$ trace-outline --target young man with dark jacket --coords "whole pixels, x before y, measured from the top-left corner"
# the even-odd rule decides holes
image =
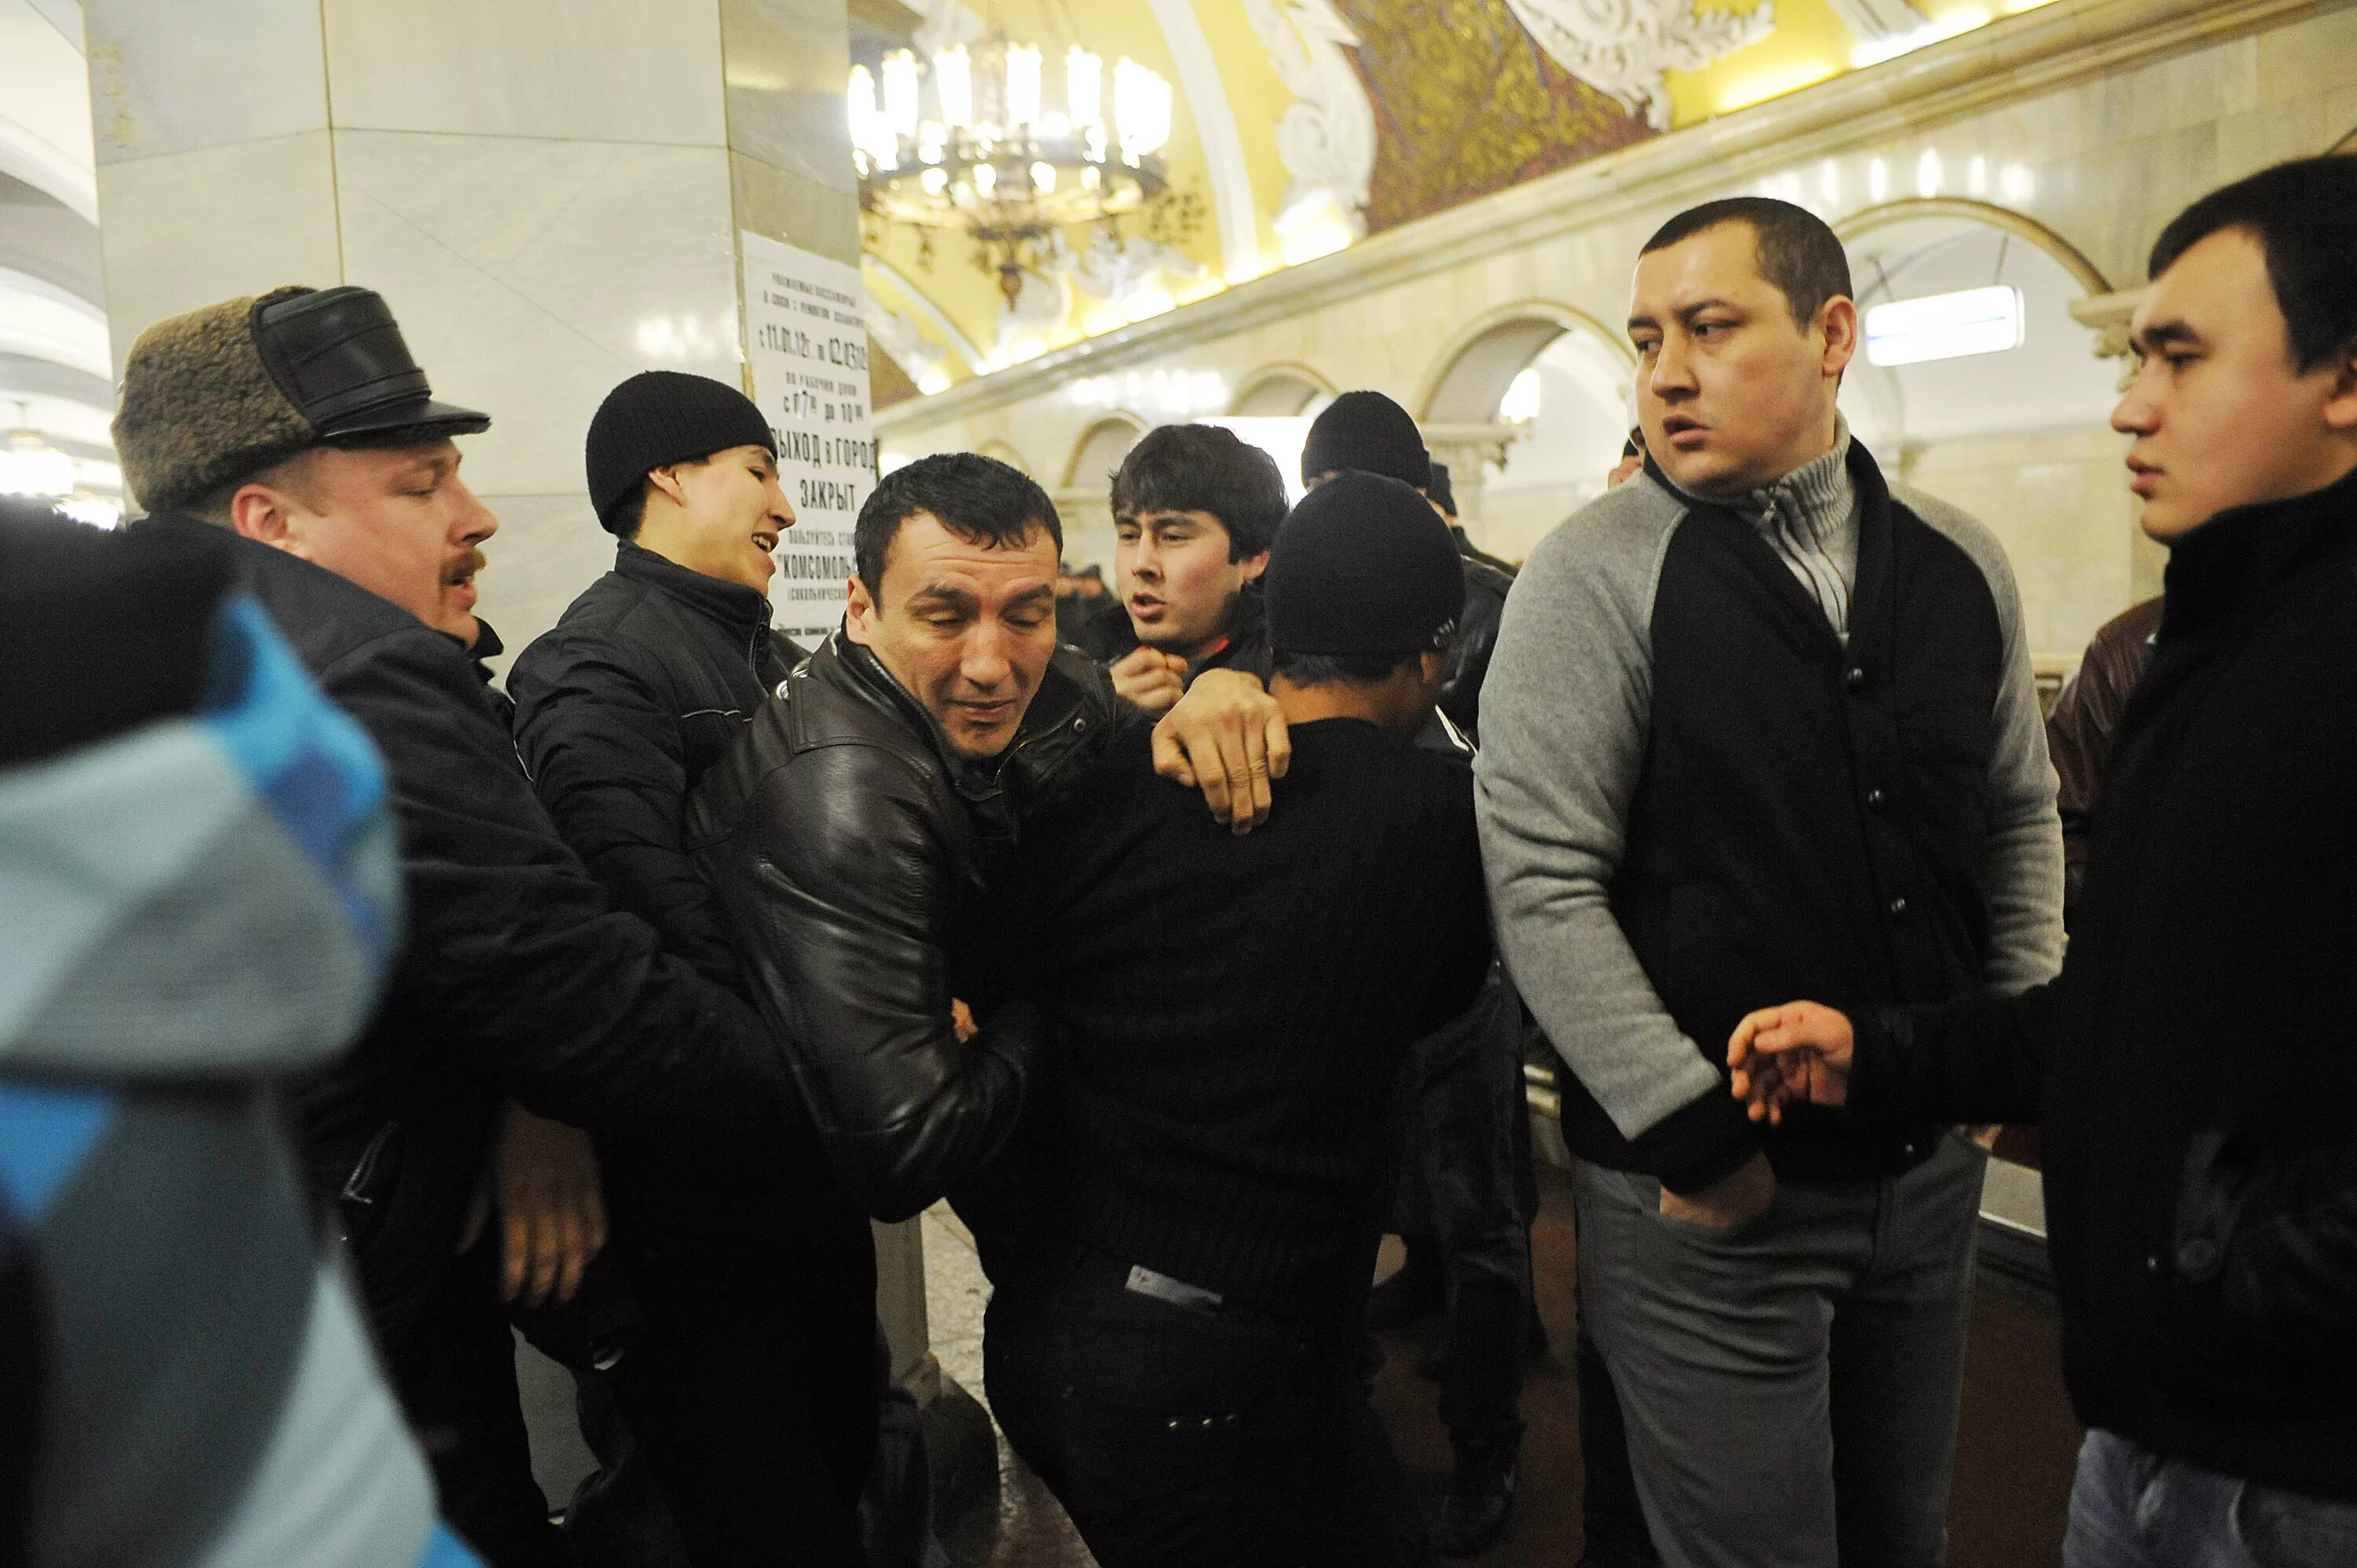
[[[1820,220],[1792,204],[1749,198],[1705,204],[1670,220],[1638,260],[1630,321],[1649,467],[1578,511],[1535,549],[1510,596],[1485,698],[1487,742],[1477,759],[1485,861],[1506,965],[1564,1060],[1563,1130],[1576,1160],[1583,1303],[1619,1391],[1651,1536],[1667,1563],[1930,1565],[1942,1560],[1984,1155],[1952,1127],[1923,1116],[1869,1140],[1822,1112],[1763,1133],[1727,1095],[1722,1041],[1746,1010],[1811,987],[1857,1002],[1938,1000],[1986,985],[2017,991],[2050,977],[2060,957],[2061,854],[2052,786],[2014,584],[1996,540],[1955,509],[1891,486],[1838,418],[1835,393],[1859,339],[1842,245]]]
[[[1281,809],[1248,840],[1222,833],[1156,775],[1143,734],[1124,735],[1035,837],[992,917],[991,985],[1043,1010],[1060,1041],[1019,1162],[1032,1227],[1024,1266],[997,1279],[985,1343],[992,1404],[1012,1444],[1053,1487],[1105,1568],[1400,1563],[1429,1554],[1411,1520],[1402,1530],[1398,1480],[1356,1369],[1364,1299],[1383,1216],[1391,1094],[1410,1041],[1466,1011],[1491,964],[1467,765],[1412,743],[1435,702],[1444,645],[1464,597],[1453,546],[1439,518],[1404,483],[1353,472],[1312,494],[1286,521],[1269,570],[1275,697],[1292,725],[1294,753]]]
[[[845,623],[757,712],[742,741],[709,770],[691,798],[685,839],[727,913],[748,989],[783,1044],[841,1180],[876,1219],[906,1219],[986,1166],[1014,1131],[1043,1031],[1035,1009],[1012,1004],[962,1040],[954,961],[985,887],[1016,852],[1027,821],[1108,744],[1123,714],[1103,667],[1057,642],[1053,593],[1061,525],[1044,490],[1015,468],[972,453],[923,457],[883,478],[862,507],[855,531],[856,571]],[[1285,726],[1255,681],[1234,671],[1211,671],[1152,731],[1157,763],[1202,794],[1215,820],[1242,834],[1268,815],[1269,780],[1286,769]]]
[[[2067,1382],[2086,1427],[2063,1555],[2071,1568],[2144,1568],[2230,1561],[2319,1567],[2357,1561],[2357,159],[2343,155],[2277,166],[2202,198],[2164,229],[2151,253],[2152,285],[2133,317],[2136,375],[2115,413],[2147,535],[2170,547],[2161,628],[2109,764],[2077,929],[2060,978],[2023,994],[1907,1008],[1791,1004],[1746,1016],[1727,1045],[1736,1088],[1773,1122],[1838,1106],[1868,1133],[1928,1118],[2038,1121]]]
[[[1153,429],[1133,447],[1111,479],[1111,499],[1116,532],[1114,602],[1092,618],[1092,653],[1109,665],[1116,693],[1142,712],[1159,714],[1176,703],[1195,673],[1209,668],[1241,669],[1265,682],[1269,673],[1261,579],[1275,534],[1288,508],[1284,483],[1274,458],[1221,426],[1178,424]]]
[[[495,1285],[466,1273],[457,1247],[502,1097],[611,1140],[663,1147],[775,1135],[780,1107],[799,1104],[765,1030],[741,1000],[664,953],[655,930],[611,907],[536,801],[468,657],[479,545],[498,524],[462,482],[454,436],[485,429],[487,416],[435,402],[382,298],[365,288],[285,289],[198,309],[151,327],[130,350],[113,432],[130,489],[150,513],[139,529],[231,531],[239,581],[274,618],[326,694],[368,731],[389,767],[405,911],[403,948],[372,1020],[350,1053],[290,1087],[301,1150],[318,1201],[342,1217],[388,1376],[434,1460],[447,1517],[495,1563],[563,1561],[523,1452],[506,1336],[491,1361],[469,1369],[479,1316],[468,1294]],[[506,1427],[492,1451],[469,1441],[487,1402],[504,1402]],[[773,1153],[823,1177],[807,1127]]]
[[[772,553],[795,519],[779,484],[771,432],[757,406],[734,386],[678,371],[646,371],[625,380],[602,401],[585,440],[589,501],[601,525],[618,537],[616,561],[513,665],[517,749],[553,822],[619,905],[653,925],[668,951],[735,993],[745,989],[718,903],[689,859],[681,836],[687,795],[802,656],[771,624]],[[631,1432],[696,1562],[765,1561],[804,1551],[834,1561],[852,1540],[888,1381],[876,1340],[874,1248],[865,1212],[839,1185],[769,1156],[768,1144],[791,1135],[784,1112],[772,1139],[607,1153],[618,1258],[646,1320],[612,1375],[630,1409]],[[781,1479],[795,1487],[793,1507],[780,1507]]]

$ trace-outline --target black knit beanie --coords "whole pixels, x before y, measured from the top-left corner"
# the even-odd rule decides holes
[[[1270,648],[1285,654],[1399,656],[1440,648],[1453,630],[1465,601],[1463,570],[1448,529],[1423,496],[1402,481],[1362,471],[1346,471],[1310,492],[1291,512],[1279,531],[1265,575],[1267,629]]]
[[[1430,459],[1414,420],[1401,405],[1381,392],[1362,390],[1342,392],[1312,423],[1302,451],[1302,480],[1308,484],[1324,473],[1354,469],[1387,476],[1421,489],[1430,483]]]
[[[775,437],[757,405],[734,386],[705,377],[671,371],[650,371],[630,377],[608,393],[590,423],[585,444],[588,494],[602,526],[614,532],[618,509],[636,493],[637,486],[651,469],[672,464],[706,458],[713,454],[743,446],[758,446],[775,452]]]

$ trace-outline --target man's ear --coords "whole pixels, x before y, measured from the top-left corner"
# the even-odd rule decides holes
[[[290,527],[293,504],[287,496],[270,485],[257,482],[242,486],[232,496],[228,506],[231,529],[241,535],[296,553],[298,541]]]
[[[2353,341],[2338,351],[2328,363],[2333,377],[2321,410],[2327,427],[2341,436],[2357,435],[2357,341]]]
[[[845,636],[854,644],[867,647],[874,647],[874,623],[880,612],[862,578],[855,573],[848,580],[847,602],[845,624]]]
[[[1269,550],[1263,550],[1257,553],[1244,558],[1238,564],[1241,573],[1241,582],[1248,584],[1259,579],[1266,569],[1270,557]]]
[[[680,465],[667,465],[649,471],[646,479],[652,491],[659,492],[676,505],[685,506],[684,488],[679,476]]]
[[[1821,307],[1818,324],[1825,341],[1823,374],[1838,378],[1855,357],[1860,344],[1860,318],[1855,302],[1846,296],[1835,295]]]

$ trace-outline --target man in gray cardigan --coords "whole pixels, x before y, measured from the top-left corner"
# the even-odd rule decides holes
[[[1501,952],[1572,1074],[1562,1112],[1576,1166],[1584,1303],[1625,1407],[1637,1481],[1656,1544],[1671,1564],[1928,1565],[1942,1562],[1983,1153],[1954,1130],[1921,1123],[1868,1141],[1829,1112],[1756,1128],[1727,1092],[1719,1044],[1746,1011],[1799,993],[1861,1003],[1939,998],[1983,985],[2016,990],[2049,977],[2060,962],[2061,857],[2054,794],[2013,580],[1996,539],[1956,509],[1889,486],[1835,412],[1839,378],[1860,342],[1844,251],[1823,221],[1787,203],[1742,198],[1694,209],[1663,226],[1639,259],[1631,319],[1647,469],[1582,510],[1537,547],[1510,598],[1484,698],[1486,746],[1476,762],[1483,845]]]

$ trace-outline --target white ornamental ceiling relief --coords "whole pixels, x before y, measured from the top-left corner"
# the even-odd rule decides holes
[[[1673,104],[1663,79],[1666,70],[1700,70],[1726,54],[1765,37],[1774,26],[1772,1],[1744,16],[1720,10],[1697,15],[1692,0],[1506,0],[1507,5],[1548,54],[1566,71],[1646,119],[1657,131],[1668,130]],[[1896,8],[1897,0],[1847,0],[1850,5],[1879,11]]]
[[[1291,180],[1275,220],[1281,233],[1318,210],[1329,211],[1356,235],[1365,231],[1361,211],[1367,202],[1377,154],[1374,113],[1359,72],[1344,51],[1356,47],[1358,38],[1329,0],[1243,0],[1246,9],[1281,81],[1296,99],[1276,125],[1276,149]]]

